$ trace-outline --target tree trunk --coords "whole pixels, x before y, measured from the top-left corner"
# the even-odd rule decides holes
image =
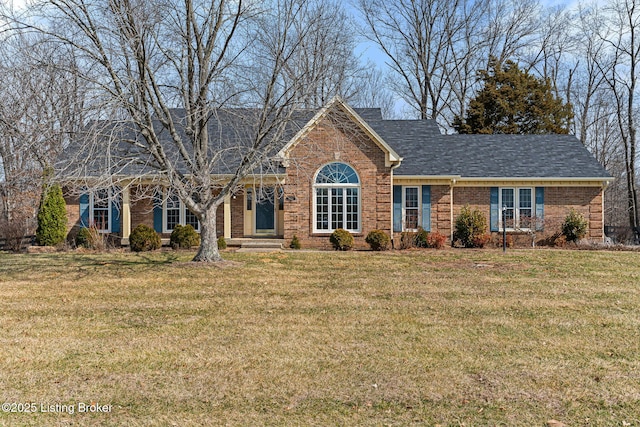
[[[216,221],[216,213],[218,205],[215,205],[204,212],[200,221],[200,236],[201,240],[199,249],[192,261],[197,262],[219,262],[223,260],[219,252],[217,240]]]

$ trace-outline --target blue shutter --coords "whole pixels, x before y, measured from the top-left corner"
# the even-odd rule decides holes
[[[540,231],[544,229],[544,187],[535,187],[535,207],[536,227],[536,231]]]
[[[491,187],[490,190],[490,231],[494,232],[499,231],[499,219],[500,215],[499,198],[499,187]]]
[[[79,198],[80,222],[80,227],[89,227],[89,193],[82,193]]]
[[[393,232],[402,232],[402,186],[394,185],[393,188]]]
[[[121,208],[122,202],[121,204],[122,197],[120,188],[116,188],[113,190],[116,194],[112,200],[111,209],[111,233],[120,233],[121,229]]]
[[[153,214],[154,230],[159,233],[162,233],[163,218],[162,201],[162,194],[159,190],[154,195],[153,202],[154,206],[153,209]]]
[[[422,185],[422,228],[426,231],[431,231],[431,204],[430,189],[430,185]]]

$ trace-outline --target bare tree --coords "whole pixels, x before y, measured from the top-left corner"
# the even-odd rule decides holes
[[[113,167],[104,171],[110,178],[115,170],[130,171],[135,164],[141,176],[161,178],[199,220],[201,227],[201,246],[193,261],[217,261],[221,259],[217,246],[216,227],[216,212],[226,196],[235,193],[244,177],[250,174],[262,174],[271,166],[270,157],[285,141],[289,124],[304,97],[305,81],[288,67],[304,45],[309,29],[299,25],[307,9],[305,0],[275,0],[267,2],[251,2],[223,0],[144,0],[51,0],[36,5],[37,18],[14,20],[15,24],[36,30],[72,49],[85,68],[80,76],[91,85],[100,105],[94,117],[109,121],[94,120],[91,127],[104,131],[89,151],[98,152],[105,147],[111,148],[105,155]],[[124,144],[128,145],[125,157],[120,157]],[[104,134],[109,134],[113,142],[105,142]],[[237,106],[250,107],[245,110],[230,109]]]
[[[461,0],[447,1],[429,0],[390,2],[382,0],[359,0],[358,4],[365,22],[364,35],[380,47],[389,60],[389,66],[398,79],[394,81],[393,89],[401,95],[407,103],[413,107],[422,119],[438,119],[442,113],[448,95],[443,64],[447,62],[451,54],[449,42],[452,27],[456,25],[458,7]]]
[[[364,22],[363,35],[379,46],[387,57],[389,67],[394,78],[391,86],[417,114],[421,119],[435,119],[447,128],[456,116],[464,116],[467,101],[476,88],[476,73],[487,66],[488,59],[492,54],[502,62],[510,58],[517,58],[521,50],[529,45],[534,38],[540,6],[537,0],[518,1],[514,0],[482,0],[478,1],[464,0],[424,0],[389,2],[381,0],[358,0],[358,6]]]
[[[73,61],[62,51],[54,49],[39,37],[18,32],[6,35],[0,47],[0,74],[2,82],[0,89],[0,202],[0,234],[17,242],[35,230],[35,215],[37,211],[44,170],[53,165],[53,160],[77,125],[78,111],[73,109],[81,97],[81,88],[77,79],[71,71],[75,68]]]
[[[637,190],[636,164],[637,158],[637,137],[636,112],[638,107],[636,97],[636,93],[640,76],[640,7],[633,0],[618,0],[604,9],[606,15],[604,24],[601,29],[600,38],[609,46],[610,56],[598,62],[598,67],[609,87],[615,103],[616,120],[619,130],[620,140],[622,141],[627,191],[628,221],[630,226],[635,230],[640,226],[640,217]]]

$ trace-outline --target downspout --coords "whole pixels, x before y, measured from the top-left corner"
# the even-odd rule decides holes
[[[608,180],[602,182],[601,206],[601,212],[602,234],[602,242],[606,242],[605,225],[605,192],[609,185],[610,185],[610,181]]]
[[[454,187],[457,181],[455,178],[451,180],[450,189],[450,238],[451,244],[453,247],[454,239]]]

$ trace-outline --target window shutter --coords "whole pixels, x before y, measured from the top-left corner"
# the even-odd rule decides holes
[[[491,187],[490,190],[490,231],[495,232],[499,231],[499,219],[500,215],[499,196],[499,187]]]
[[[535,207],[536,227],[536,231],[542,231],[544,228],[544,187],[535,187]]]
[[[80,227],[89,227],[89,193],[84,193],[80,195],[79,200],[80,222]]]
[[[111,209],[111,233],[120,233],[121,229],[121,208],[120,208],[122,204],[121,200],[122,198],[120,188],[116,188],[112,190],[115,194],[115,196],[112,200]]]
[[[153,225],[155,232],[162,233],[163,218],[162,199],[162,194],[160,191],[156,191],[154,195],[153,201],[154,205],[153,210]]]
[[[393,232],[402,232],[402,186],[394,185],[393,188]]]
[[[426,231],[431,231],[431,204],[430,189],[430,185],[422,185],[422,228]]]

